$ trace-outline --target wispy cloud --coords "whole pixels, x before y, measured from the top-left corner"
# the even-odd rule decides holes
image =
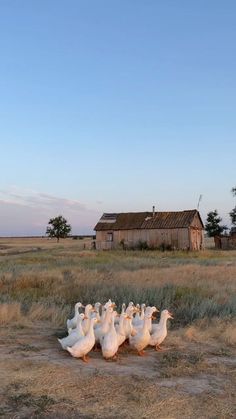
[[[49,218],[62,214],[72,226],[72,230],[75,234],[79,233],[83,234],[92,231],[95,224],[100,215],[97,211],[89,208],[83,203],[77,200],[73,200],[27,189],[20,189],[17,187],[13,186],[6,190],[4,189],[0,190],[0,235],[29,234],[44,234]]]
[[[21,205],[33,208],[37,207],[42,209],[49,208],[65,208],[76,211],[85,211],[87,210],[86,206],[82,203],[76,200],[71,200],[44,193],[28,190],[19,190],[15,188],[17,187],[13,187],[9,190],[0,190],[0,200],[7,203],[13,203],[11,204]]]

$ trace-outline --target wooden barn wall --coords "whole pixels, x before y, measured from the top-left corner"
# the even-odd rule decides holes
[[[201,230],[202,230],[202,225],[199,218],[197,214],[196,213],[190,227],[195,227]]]
[[[108,231],[97,231],[96,238],[96,249],[109,249],[116,248],[120,246],[122,240],[128,248],[136,245],[140,240],[147,242],[148,246],[159,247],[164,243],[166,245],[170,245],[177,249],[185,249],[189,248],[190,244],[189,237],[190,239],[188,228],[182,228],[178,229],[166,229],[130,230],[125,230],[113,231],[113,242],[107,241],[108,233],[112,233],[112,230]]]
[[[198,229],[190,227],[190,249],[193,250],[200,250],[204,248],[204,239],[203,230]]]
[[[204,248],[204,231],[202,227],[202,225],[199,218],[197,214],[196,214],[190,226],[189,232],[190,238],[190,249],[193,250],[200,250]]]

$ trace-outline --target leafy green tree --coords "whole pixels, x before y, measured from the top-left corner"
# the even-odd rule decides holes
[[[234,197],[235,196],[236,198],[236,186],[232,188],[231,191]]]
[[[218,214],[217,210],[216,210],[209,212],[207,215],[207,222],[205,225],[205,229],[207,233],[208,237],[213,237],[222,234],[226,229],[227,231],[227,227],[223,225],[220,225],[220,223],[222,220],[222,219]]]
[[[58,242],[60,238],[66,238],[71,231],[71,227],[70,224],[68,224],[66,219],[61,215],[58,216],[49,220],[46,232],[46,236],[47,235],[52,238],[52,237],[56,237]]]
[[[232,226],[231,231],[231,233],[236,230],[236,205],[231,211],[229,214],[231,219]],[[236,197],[236,186],[232,188],[231,191],[234,197]]]
[[[233,225],[233,227],[236,227],[236,205],[229,214],[231,219],[231,221]]]

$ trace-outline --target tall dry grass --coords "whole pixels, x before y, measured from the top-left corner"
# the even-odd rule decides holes
[[[32,320],[39,319],[46,319],[55,324],[61,325],[66,316],[72,314],[75,302],[80,300],[84,303],[100,301],[104,302],[110,297],[117,302],[119,309],[122,303],[131,301],[155,305],[160,309],[168,308],[174,312],[175,316],[174,327],[183,326],[190,324],[197,320],[206,318],[210,319],[217,318],[229,319],[236,317],[236,252],[226,252],[210,250],[202,252],[167,252],[147,251],[105,252],[87,251],[80,250],[72,240],[73,246],[54,245],[50,248],[44,248],[38,252],[5,256],[1,256],[0,273],[0,302],[4,304],[17,303],[21,305],[21,311]]]
[[[0,325],[5,325],[21,321],[22,320],[22,316],[21,305],[19,302],[15,302],[11,303],[4,303],[0,304]]]
[[[218,318],[214,318],[210,323],[208,319],[205,319],[198,321],[186,328],[184,335],[189,341],[196,342],[208,342],[212,339],[217,340],[220,344],[224,344],[228,346],[236,347],[236,320],[226,321]]]

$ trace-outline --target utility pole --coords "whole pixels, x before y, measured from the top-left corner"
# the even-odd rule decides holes
[[[200,194],[197,206],[197,210],[199,210],[200,201],[201,201],[203,196],[204,195]]]

